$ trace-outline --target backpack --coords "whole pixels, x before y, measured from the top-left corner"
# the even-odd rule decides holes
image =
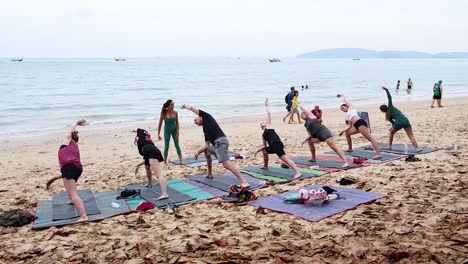
[[[0,226],[8,227],[12,226],[14,227],[18,227],[23,226],[30,223],[36,219],[36,216],[27,211],[23,209],[14,209],[2,213],[1,215],[0,213]]]
[[[288,100],[289,94],[290,93],[286,94],[285,99],[285,103],[288,104],[289,104],[289,98]]]
[[[239,185],[228,185],[227,187],[229,191],[229,194],[222,197],[223,201],[237,203],[252,201],[258,198],[255,193]]]
[[[125,189],[121,191],[120,196],[116,197],[116,199],[118,199],[131,198],[136,196],[140,194],[141,192],[141,190],[139,189],[126,189],[125,187]]]

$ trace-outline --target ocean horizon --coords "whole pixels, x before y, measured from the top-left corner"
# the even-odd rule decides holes
[[[444,80],[444,97],[459,97],[467,95],[468,77],[465,73],[468,69],[468,59],[363,59],[356,61],[349,59],[310,59],[280,58],[281,62],[269,62],[267,58],[207,57],[153,57],[149,58],[128,58],[124,61],[116,61],[112,58],[57,58],[25,59],[21,62],[13,62],[8,59],[0,59],[0,91],[3,95],[0,101],[0,136],[22,135],[62,129],[78,118],[86,118],[92,126],[107,125],[122,125],[157,120],[163,103],[168,99],[174,99],[177,108],[184,103],[193,105],[210,113],[219,118],[231,116],[248,115],[262,112],[264,98],[269,98],[272,111],[277,112],[285,111],[284,97],[292,85],[299,91],[299,100],[310,109],[317,104],[324,108],[338,107],[342,101],[336,98],[336,93],[345,93],[350,99],[358,104],[386,102],[385,94],[380,88],[381,84],[387,86],[392,93],[395,101],[408,101],[431,100],[433,84],[439,80]],[[194,118],[192,113],[183,110],[179,112],[182,123]],[[413,90],[407,91],[406,84],[409,77],[413,80]],[[400,91],[395,91],[397,80],[401,80]],[[308,89],[301,89],[308,84]]]

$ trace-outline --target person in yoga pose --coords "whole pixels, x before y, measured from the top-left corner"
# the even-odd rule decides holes
[[[205,145],[195,153],[195,159],[198,159],[198,157],[201,153],[205,153],[208,170],[206,177],[210,179],[213,179],[212,168],[212,161],[211,154],[215,155],[218,161],[222,164],[224,168],[232,172],[240,181],[242,187],[248,188],[249,184],[241,174],[239,170],[231,163],[228,152],[229,142],[223,131],[221,129],[215,119],[208,113],[189,105],[184,104],[181,109],[187,109],[199,116],[194,119],[195,124],[203,127],[204,138],[205,140]]]
[[[48,181],[46,185],[48,190],[53,182],[61,178],[63,181],[65,188],[70,200],[68,203],[75,206],[80,216],[76,222],[83,222],[88,220],[83,201],[79,196],[77,192],[77,182],[82,173],[83,169],[80,158],[80,151],[78,145],[79,137],[76,128],[78,126],[83,126],[86,124],[86,120],[82,119],[77,121],[67,129],[66,135],[58,151],[58,158],[61,171],[61,176],[54,177]]]
[[[391,95],[387,88],[382,86],[382,89],[386,91],[388,100],[388,105],[381,105],[380,110],[386,114],[385,119],[390,122],[392,126],[389,130],[390,134],[389,135],[389,149],[391,149],[393,141],[394,134],[401,129],[404,129],[416,150],[420,151],[417,144],[416,140],[413,134],[412,128],[410,123],[406,116],[398,109],[393,105]]]
[[[316,151],[314,145],[322,142],[326,142],[329,147],[338,154],[344,163],[342,167],[344,168],[350,166],[350,165],[347,161],[343,151],[337,147],[334,142],[333,137],[331,131],[318,121],[314,115],[304,107],[298,103],[298,105],[301,110],[301,118],[306,121],[304,125],[309,135],[302,144],[308,143],[311,152],[312,158],[308,161],[315,162],[316,160]]]
[[[140,166],[145,165],[146,173],[148,181],[147,185],[144,186],[152,189],[152,172],[159,181],[161,188],[161,196],[157,198],[157,200],[166,199],[168,198],[167,188],[165,176],[162,174],[160,162],[163,162],[164,160],[160,150],[155,146],[148,131],[138,128],[132,131],[137,133],[134,142],[137,147],[140,154],[144,160],[136,166],[135,175],[138,173]]]
[[[168,158],[168,152],[169,148],[170,138],[172,136],[177,153],[180,161],[180,165],[183,165],[182,153],[179,144],[179,124],[178,113],[174,109],[174,101],[169,99],[163,104],[160,116],[158,127],[158,139],[162,140],[160,134],[163,120],[165,124],[164,129],[164,161],[167,166]]]
[[[354,105],[342,94],[338,94],[337,97],[339,98],[341,97],[344,103],[340,107],[341,111],[346,112],[346,118],[348,126],[347,128],[339,133],[340,137],[345,133],[348,145],[348,149],[347,152],[352,152],[352,144],[351,135],[355,134],[360,133],[370,142],[371,142],[377,154],[371,159],[381,159],[382,157],[380,148],[376,140],[372,136],[368,127],[368,125],[364,120],[360,118]]]
[[[269,158],[268,154],[275,154],[285,163],[294,170],[296,174],[293,179],[301,178],[302,174],[298,169],[296,165],[286,154],[284,150],[284,145],[272,126],[271,119],[271,114],[269,108],[268,99],[265,99],[265,107],[267,115],[267,122],[261,122],[260,126],[263,131],[262,138],[263,146],[254,152],[255,158],[259,151],[263,153],[264,166],[261,168],[267,170],[268,168],[268,162]]]

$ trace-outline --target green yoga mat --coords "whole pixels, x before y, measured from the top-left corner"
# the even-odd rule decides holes
[[[289,180],[281,178],[265,175],[259,173],[243,171],[241,168],[241,172],[247,173],[252,176],[261,179],[263,179],[279,183],[289,182]]]
[[[185,182],[180,179],[173,179],[168,181],[167,182],[167,186],[177,191],[188,195],[196,199],[191,200],[183,202],[176,202],[175,204],[179,205],[184,204],[191,203],[203,200],[215,198],[216,197],[209,193],[202,190],[197,187]],[[134,197],[125,199],[132,210],[136,210],[139,204],[147,201],[142,198],[138,196]]]

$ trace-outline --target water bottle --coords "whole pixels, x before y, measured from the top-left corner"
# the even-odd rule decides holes
[[[408,153],[408,146],[406,143],[404,146],[404,154],[407,155]]]

